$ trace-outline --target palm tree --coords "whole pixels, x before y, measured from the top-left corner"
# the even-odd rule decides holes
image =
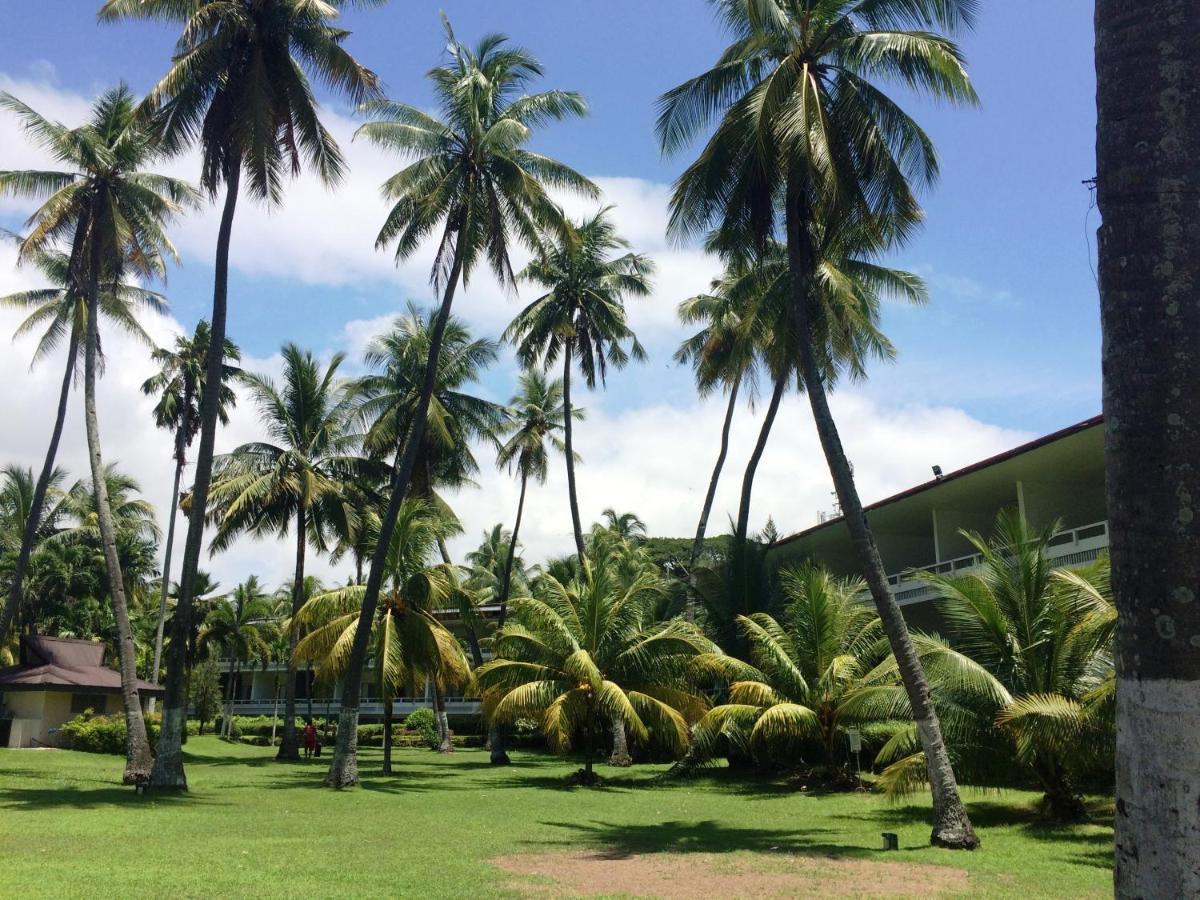
[[[1200,555],[1194,500],[1200,493],[1194,462],[1200,449],[1193,426],[1197,401],[1193,335],[1197,334],[1197,211],[1189,200],[1190,188],[1175,190],[1193,178],[1200,124],[1180,102],[1197,62],[1192,10],[1158,0],[1133,5],[1101,0],[1095,2],[1097,98],[1097,200],[1103,217],[1098,254],[1103,350],[1106,482],[1113,590],[1121,621],[1117,646],[1118,690],[1117,800],[1115,893],[1123,897],[1200,893],[1196,848],[1200,809],[1180,803],[1180,785],[1200,782],[1200,759],[1190,743],[1200,731],[1199,668],[1200,603],[1196,603],[1196,562]]]
[[[408,492],[437,376],[438,360],[456,289],[482,261],[505,286],[513,282],[509,253],[511,239],[537,248],[542,230],[562,227],[562,213],[547,193],[547,186],[595,195],[595,186],[565,165],[525,148],[535,127],[587,111],[582,97],[570,92],[519,93],[543,70],[529,52],[509,46],[504,36],[487,35],[472,49],[457,41],[446,20],[449,62],[430,71],[442,117],[396,101],[372,101],[365,106],[372,119],[358,133],[380,146],[392,148],[413,161],[384,184],[384,194],[395,202],[376,241],[379,247],[395,244],[397,261],[411,256],[422,240],[441,229],[432,275],[435,288],[444,287],[413,422],[403,452],[397,452],[398,468],[381,528],[381,538],[370,571],[343,700],[336,748],[327,781],[338,788],[357,783],[356,738],[361,671],[383,576],[384,552],[400,506]]]
[[[696,657],[716,650],[689,622],[656,622],[652,614],[663,588],[660,577],[648,573],[626,587],[605,558],[596,559],[595,567],[585,556],[582,578],[564,583],[546,574],[539,579],[539,596],[513,599],[513,620],[496,636],[496,658],[475,672],[480,690],[499,696],[491,714],[503,722],[525,717],[539,719],[551,748],[568,751],[582,730],[586,765],[578,777],[585,784],[596,783],[593,766],[597,734],[606,724],[612,731],[615,756],[629,756],[623,744],[627,729],[642,743],[652,742],[677,755],[682,754],[689,740],[689,722],[699,718],[707,704],[686,677]]]
[[[136,108],[132,94],[122,85],[103,94],[95,103],[90,121],[75,130],[48,120],[9,94],[0,95],[0,106],[18,114],[27,132],[70,170],[50,172],[9,172],[0,177],[0,191],[45,200],[27,222],[30,232],[20,245],[20,255],[28,259],[52,249],[58,241],[70,242],[68,266],[69,291],[84,298],[86,328],[84,336],[84,413],[93,485],[118,634],[127,734],[126,783],[141,783],[148,780],[153,761],[146,735],[136,683],[136,654],[105,483],[95,399],[95,383],[100,362],[98,333],[101,286],[121,284],[127,271],[148,279],[165,276],[165,256],[174,256],[174,250],[163,227],[193,195],[192,188],[178,180],[140,170],[160,153],[160,148]]]
[[[242,663],[257,657],[269,656],[271,651],[269,638],[272,609],[268,596],[259,583],[257,576],[252,575],[235,587],[231,595],[218,602],[207,617],[204,629],[200,634],[199,644],[202,651],[220,648],[226,655],[228,662],[226,701],[221,736],[229,737],[235,694],[235,683]]]
[[[972,848],[978,843],[965,812],[916,652],[886,579],[829,406],[821,364],[820,247],[826,236],[852,229],[874,235],[880,252],[908,236],[920,220],[920,209],[909,183],[930,184],[937,178],[937,161],[929,136],[874,82],[891,79],[907,89],[953,102],[976,101],[958,46],[936,32],[970,25],[975,4],[969,0],[863,0],[814,4],[805,0],[713,0],[734,39],[713,69],[669,91],[662,99],[658,130],[664,151],[675,151],[707,127],[714,116],[722,115],[700,157],[680,176],[672,203],[671,230],[680,237],[721,227],[726,244],[763,246],[775,223],[777,206],[781,208],[790,273],[792,319],[798,340],[798,373],[803,382],[841,507],[873,598],[901,670],[926,747],[934,805],[933,844]]]
[[[29,523],[33,513],[36,483],[31,469],[9,464],[0,471],[0,580],[15,579],[19,570],[24,578],[24,570],[17,569],[27,533],[32,532],[34,549],[47,537],[55,532],[58,521],[62,515],[61,501],[64,496],[62,485],[66,478],[66,471],[56,467],[52,469],[43,496],[44,513],[39,516],[40,522],[31,528]],[[0,652],[7,646],[6,637],[0,635]],[[12,619],[15,623],[20,607],[19,603]]]
[[[276,658],[283,660],[290,665],[292,643],[302,639],[306,633],[303,627],[288,627],[295,603],[297,582],[293,579],[287,579],[279,586],[274,595],[276,603],[273,615],[276,621],[284,624],[282,632],[279,636],[283,648],[275,653]],[[302,605],[314,597],[326,591],[326,586],[319,577],[306,574],[300,584],[299,592]],[[314,677],[311,663],[305,666],[305,686],[306,718],[312,720],[314,713],[314,693],[319,686]],[[275,718],[278,712],[279,680],[276,676],[274,687],[275,699]],[[294,678],[297,670],[289,668]],[[355,531],[364,526],[355,525]],[[272,747],[275,740],[272,733]]]
[[[509,402],[510,420],[503,426],[507,439],[501,446],[497,456],[497,464],[500,468],[515,469],[520,478],[520,493],[514,526],[508,541],[497,598],[499,609],[497,628],[504,628],[528,481],[531,476],[538,483],[544,483],[548,469],[547,440],[555,451],[565,452],[565,443],[558,433],[565,430],[564,386],[561,380],[549,380],[535,369],[526,369],[520,375],[518,392]],[[583,409],[574,409],[571,415],[579,421],[584,417]]]
[[[49,247],[29,254],[30,260],[52,286],[0,297],[0,305],[24,311],[28,314],[14,333],[14,340],[43,329],[30,365],[35,365],[53,353],[66,338],[67,355],[54,425],[41,473],[35,485],[14,565],[15,577],[9,586],[4,609],[0,614],[0,644],[4,641],[22,598],[22,582],[40,525],[65,420],[70,391],[78,375],[79,351],[86,334],[86,295],[72,284],[70,255]],[[137,320],[138,307],[157,313],[165,313],[167,306],[165,299],[159,294],[134,285],[105,283],[100,286],[98,302],[100,316],[136,339],[152,347],[153,342]],[[0,172],[0,185],[5,184],[13,172]],[[13,188],[0,187],[0,193]]]
[[[310,545],[319,552],[327,551],[333,522],[354,522],[358,516],[342,487],[347,479],[366,464],[350,454],[347,432],[348,403],[344,387],[336,378],[344,356],[336,354],[324,368],[312,354],[290,343],[283,346],[283,384],[281,388],[265,375],[246,375],[243,379],[258,408],[270,441],[243,444],[218,461],[210,495],[210,509],[218,527],[210,548],[214,554],[227,548],[239,534],[286,537],[294,525],[296,546],[293,585],[293,616],[303,604],[300,589],[304,582],[306,549]],[[295,668],[289,665],[285,694],[285,721],[278,756],[282,761],[299,759],[299,748],[295,725]]]
[[[701,329],[682,342],[674,357],[679,363],[691,363],[699,394],[703,398],[719,388],[729,393],[721,432],[720,447],[703,505],[689,559],[689,570],[695,567],[703,549],[708,520],[728,450],[732,420],[740,392],[744,387],[753,401],[758,366],[757,343],[754,322],[755,297],[747,295],[745,288],[754,282],[746,276],[745,266],[737,267],[731,265],[721,277],[711,281],[710,293],[693,296],[679,305],[678,316],[684,325],[702,324]]]
[[[310,76],[356,104],[377,91],[377,77],[353,58],[342,45],[349,34],[335,24],[342,6],[376,4],[380,0],[325,0],[250,0],[246,2],[155,0],[107,0],[98,14],[102,22],[142,18],[182,25],[172,66],[151,91],[146,101],[168,148],[181,150],[197,141],[201,155],[201,187],[213,198],[223,186],[225,195],[216,244],[211,336],[204,383],[220,383],[226,334],[229,256],[233,222],[244,171],[250,197],[272,205],[281,202],[286,176],[298,174],[306,162],[328,186],[339,182],[346,168],[339,147],[321,123]],[[182,589],[175,618],[183,635],[188,629],[203,539],[219,410],[217,391],[207,393],[200,407],[200,435],[192,490],[193,498],[180,581]],[[185,659],[169,652],[163,723],[153,784],[162,788],[187,789],[181,751],[187,699],[184,693]]]
[[[516,345],[519,359],[527,369],[540,363],[548,370],[561,356],[563,369],[564,443],[568,481],[568,494],[577,554],[582,561],[585,550],[577,496],[572,436],[571,371],[576,356],[586,385],[593,390],[598,380],[603,386],[609,365],[620,370],[630,359],[645,360],[645,351],[628,325],[624,297],[649,295],[653,265],[649,259],[632,251],[613,256],[631,245],[617,234],[606,207],[574,226],[523,270],[519,277],[547,290],[521,311],[506,330],[505,337]]]
[[[162,646],[173,548],[176,516],[179,504],[181,478],[188,451],[200,427],[200,410],[204,388],[204,378],[210,331],[208,323],[203,319],[198,322],[193,336],[180,335],[176,336],[174,349],[156,348],[152,356],[159,367],[158,372],[143,383],[141,392],[148,396],[159,396],[153,411],[156,427],[173,431],[175,468],[164,558],[151,680],[157,681],[160,676]],[[229,412],[236,403],[236,395],[227,382],[241,372],[232,364],[240,360],[240,352],[233,342],[225,339],[225,358],[228,362],[223,367],[218,408],[218,418],[222,425],[227,424]]]
[[[1000,513],[990,540],[975,532],[963,532],[982,560],[979,571],[958,577],[924,574],[923,579],[934,588],[951,647],[970,657],[995,680],[975,698],[963,698],[965,716],[958,725],[955,746],[962,765],[974,768],[977,782],[1011,775],[1014,760],[1032,774],[1045,793],[1044,805],[1054,819],[1078,820],[1085,810],[1077,785],[1088,764],[1112,751],[1112,722],[1108,717],[1113,689],[1112,641],[1117,619],[1108,589],[1107,559],[1081,572],[1053,572],[1046,551],[1050,537],[1060,529],[1058,522],[1034,532],[1014,510]],[[909,754],[919,746],[911,734],[908,742],[897,742],[883,761],[901,760],[883,775],[885,784],[898,790],[911,787],[909,771],[920,777],[924,760]],[[999,771],[987,772],[987,762],[999,762]]]
[[[429,566],[429,561],[446,526],[429,503],[412,499],[402,506],[387,550],[388,587],[381,596],[372,630],[372,644],[378,693],[384,704],[384,774],[392,774],[392,731],[394,698],[406,684],[431,679],[440,689],[469,680],[467,660],[454,636],[432,614],[444,602],[451,585],[447,565]],[[292,618],[292,627],[306,629],[306,635],[295,645],[294,660],[314,664],[318,679],[330,683],[347,675],[353,641],[366,586],[357,584],[314,595]]]

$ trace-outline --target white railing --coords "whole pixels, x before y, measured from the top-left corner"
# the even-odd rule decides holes
[[[1046,556],[1053,568],[1060,568],[1083,565],[1095,560],[1109,545],[1107,523],[1103,521],[1054,534],[1047,543]],[[935,593],[933,587],[917,577],[917,571],[927,571],[941,575],[956,576],[968,574],[982,565],[982,557],[978,554],[971,554],[933,564],[923,569],[915,568],[888,576],[888,584],[898,603],[903,606],[931,598]],[[869,601],[869,593],[864,591],[861,597]]]
[[[277,702],[271,698],[234,700],[234,714],[252,716],[282,714],[283,708],[282,698]],[[446,699],[446,712],[453,716],[471,716],[480,714],[480,701],[471,699],[455,697]],[[393,716],[402,717],[419,708],[432,708],[432,701],[424,698],[396,698],[393,704]],[[312,703],[313,714],[317,716],[337,715],[341,708],[340,698],[313,698]],[[383,702],[377,699],[363,699],[359,706],[360,715],[381,717],[383,713]],[[306,698],[297,698],[296,703],[297,714],[303,716],[308,714],[309,702]]]

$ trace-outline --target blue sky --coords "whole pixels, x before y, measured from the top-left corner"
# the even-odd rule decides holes
[[[928,309],[888,308],[884,326],[901,352],[898,364],[876,370],[869,384],[847,390],[846,404],[860,401],[889,414],[944,409],[972,425],[922,437],[957,462],[1019,436],[1048,431],[1097,413],[1100,393],[1098,307],[1087,242],[1099,221],[1083,181],[1094,173],[1094,97],[1091,0],[1009,0],[984,6],[978,27],[961,39],[982,103],[979,109],[953,109],[912,100],[907,105],[932,135],[942,157],[942,181],[926,198],[928,225],[893,261],[927,277],[933,298]],[[663,204],[669,184],[690,157],[661,159],[653,138],[654,102],[661,92],[712,63],[724,41],[707,5],[699,0],[614,0],[601,4],[538,0],[512,2],[394,0],[388,7],[345,14],[351,52],[381,75],[391,96],[426,106],[431,98],[422,74],[438,60],[443,41],[437,10],[445,9],[460,37],[471,41],[486,31],[501,31],[533,51],[545,64],[547,86],[579,89],[592,104],[590,118],[549,128],[535,146],[602,181],[635,245],[661,260],[658,290],[636,318],[654,357],[648,367],[615,375],[605,395],[584,400],[614,421],[655,408],[687,410],[696,405],[688,374],[669,363],[682,332],[670,325],[674,303],[703,286],[711,267],[694,251],[682,254],[662,240]],[[313,186],[270,216],[243,208],[236,224],[230,331],[247,353],[266,359],[287,339],[324,351],[359,348],[363,337],[409,300],[433,301],[418,262],[398,273],[368,250],[379,218],[372,191],[395,164],[354,145],[351,182],[337,197],[323,199]],[[94,22],[95,4],[79,0],[45,0],[8,9],[0,46],[0,86],[69,110],[120,79],[142,92],[164,71],[175,37],[169,27],[141,23],[102,27]],[[168,286],[175,320],[189,328],[208,308],[211,287],[211,213],[180,226],[184,265]],[[479,332],[496,335],[518,303],[480,285],[467,292],[461,309]],[[483,390],[502,399],[512,390],[513,366],[507,362],[488,375]],[[0,152],[18,152],[13,119],[0,118]],[[353,110],[332,101],[327,114],[352,131]],[[16,227],[24,209],[0,204],[0,224]],[[884,480],[876,488],[904,487],[917,468]],[[992,435],[982,445],[958,439],[967,433]],[[708,451],[699,460],[695,481],[703,481]],[[752,441],[754,426],[748,419],[740,426]],[[312,248],[337,244],[326,258]]]

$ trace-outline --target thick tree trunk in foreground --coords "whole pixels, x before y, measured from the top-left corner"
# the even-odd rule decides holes
[[[741,381],[735,381],[730,390],[728,402],[721,433],[720,450],[710,480],[689,559],[689,570],[695,566],[703,550],[705,536],[708,520],[715,498],[721,473],[727,457],[731,427]],[[689,621],[692,617],[692,605],[689,599]]]
[[[54,471],[57,452],[64,426],[72,383],[74,378],[78,351],[78,336],[73,334],[69,338],[67,362],[61,386],[55,422],[42,470],[37,481],[22,536],[22,541],[14,568],[6,602],[0,617],[0,648],[4,643],[22,602],[22,583],[41,521],[45,500]]]
[[[294,629],[289,631],[289,645],[285,687],[284,718],[282,735],[276,760],[295,761],[300,760],[299,739],[295,721],[296,713],[296,678],[297,672],[294,657],[298,636]],[[306,528],[307,524],[305,510],[301,506],[296,515],[297,540],[292,602],[292,614],[293,620],[304,602],[304,577],[307,540]],[[310,677],[306,682],[306,693],[309,698],[308,719],[312,717],[311,701],[312,685]]]
[[[184,462],[181,456],[177,456],[173,484],[162,575],[152,669],[149,680],[156,683],[160,677],[164,631],[170,580],[170,573],[173,551],[174,537],[182,472]],[[149,709],[153,713],[155,700],[151,697]]]
[[[624,721],[618,717],[614,717],[610,722],[613,744],[609,764],[615,767],[630,767],[633,762],[629,751]]]
[[[1117,776],[1115,890],[1118,897],[1200,897],[1200,511],[1200,92],[1200,6],[1192,0],[1161,0],[1139,3],[1098,0],[1096,10],[1098,204],[1103,218],[1099,239],[1108,515],[1113,592],[1119,615],[1117,646]]]
[[[179,585],[179,592],[167,654],[167,676],[161,728],[151,785],[157,788],[187,790],[182,754],[187,710],[187,645],[192,619],[195,584],[203,542],[207,501],[211,479],[224,359],[227,313],[229,252],[241,173],[239,162],[234,164],[227,176],[225,200],[220,223],[216,248],[213,305],[203,394],[200,409],[201,427]]]
[[[787,245],[793,284],[795,320],[800,340],[801,373],[818,435],[858,560],[897,663],[924,751],[933,802],[932,844],[954,849],[974,849],[980,844],[964,808],[927,681],[900,608],[887,586],[886,573],[864,511],[828,400],[814,345],[816,328],[809,318],[807,286],[814,266],[807,238],[802,235],[801,220],[796,202],[788,203]]]
[[[342,708],[339,718],[338,741],[325,782],[336,789],[358,784],[357,748],[357,728],[362,677],[389,545],[400,507],[408,491],[427,419],[430,400],[436,383],[437,367],[446,326],[463,266],[463,248],[456,239],[454,259],[443,300],[431,338],[429,356],[413,425],[405,443],[392,488],[392,492],[372,557],[361,610],[344,681]]]
[[[569,340],[564,343],[563,358],[564,443],[567,472],[569,503],[572,522],[573,534],[579,562],[582,568],[585,554],[584,542],[578,503],[575,472],[575,455],[573,449],[573,416],[570,392],[571,366],[573,343]]]
[[[747,539],[753,484],[757,468],[764,451],[783,396],[789,383],[786,375],[777,379],[774,385],[772,395],[755,445],[744,473],[738,518],[735,531],[735,539],[740,544]]]
[[[443,753],[453,752],[452,732],[449,726],[443,687],[434,679],[433,686],[433,692],[436,723],[439,743],[438,752]]]
[[[95,396],[98,349],[98,268],[101,262],[98,252],[93,251],[89,271],[84,389],[86,433],[98,524],[117,631],[121,681],[121,692],[127,729],[126,746],[126,763],[123,780],[127,784],[143,784],[147,782],[154,762],[146,732],[137,684],[136,653],[129,616],[102,456]],[[97,239],[93,236],[94,246],[99,247]]]

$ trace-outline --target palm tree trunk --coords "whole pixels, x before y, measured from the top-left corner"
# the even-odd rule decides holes
[[[433,683],[433,693],[435,712],[439,742],[438,753],[444,753],[453,752],[452,733],[448,723],[444,691],[440,683],[434,678]]]
[[[78,335],[71,334],[69,343],[67,361],[61,387],[55,422],[42,470],[37,481],[22,536],[22,542],[13,570],[8,594],[4,608],[0,615],[0,647],[3,646],[22,601],[22,583],[41,522],[43,508],[55,467],[55,462],[67,412],[69,395],[75,372],[78,350]]]
[[[306,662],[306,687],[307,717],[310,721],[313,717],[313,696],[315,685],[312,673],[312,667],[311,662]]]
[[[523,509],[526,496],[527,484],[527,473],[523,471],[521,475],[521,483],[518,507],[513,529],[511,535],[509,551],[505,566],[501,587],[497,629],[503,629],[506,620],[507,606],[511,585],[511,577],[514,566],[519,534],[523,516]]]
[[[763,454],[783,396],[787,387],[788,377],[785,373],[776,380],[772,394],[756,444],[747,464],[743,479],[738,518],[735,531],[736,541],[740,544],[747,540],[752,490],[757,468]]]
[[[126,749],[126,764],[122,782],[128,784],[143,784],[147,782],[154,762],[147,736],[137,684],[136,653],[128,611],[103,463],[95,398],[98,342],[100,244],[97,236],[92,235],[91,261],[88,268],[87,331],[85,346],[85,375],[84,380],[85,422],[91,472],[95,494],[97,518],[117,630],[121,680],[121,691],[127,728]]]
[[[293,658],[298,640],[298,635],[294,629],[289,632],[289,646],[286,678],[283,732],[277,756],[277,760],[298,761],[300,757],[298,735],[295,723],[296,709],[296,666]],[[302,505],[296,512],[297,541],[292,601],[292,617],[296,616],[304,601],[304,575],[307,540],[306,527],[306,512]],[[307,683],[306,692],[309,696],[309,718],[311,718],[311,683]]]
[[[432,334],[424,379],[412,426],[401,453],[391,495],[372,557],[363,602],[347,667],[338,730],[337,744],[326,780],[333,787],[344,788],[358,783],[357,760],[357,729],[362,676],[385,567],[388,548],[401,505],[409,488],[417,455],[424,433],[430,400],[435,386],[438,360],[456,289],[462,274],[464,249],[460,241],[456,240],[454,258],[442,303]]]
[[[274,679],[273,692],[273,703],[272,724],[270,740],[270,744],[273,748],[275,743],[278,719],[279,691],[279,680],[277,674]]]
[[[159,608],[157,620],[153,664],[150,680],[156,684],[160,677],[163,640],[174,538],[183,464],[182,458],[177,457],[174,478],[163,566]],[[155,698],[149,698],[149,711],[154,712]]]
[[[579,561],[582,567],[584,562],[585,550],[577,495],[573,446],[573,417],[570,393],[571,362],[573,342],[569,340],[564,344],[563,355],[564,359],[563,376],[564,428],[564,440],[567,471],[569,501],[574,538]]]
[[[609,764],[615,767],[630,767],[633,762],[629,751],[624,722],[620,717],[614,716],[610,721],[613,743]]]
[[[1200,331],[1200,210],[1196,206],[1197,166],[1200,162],[1200,112],[1195,85],[1200,84],[1200,10],[1194,2],[1171,0],[1137,3],[1096,0],[1096,29],[1098,202],[1104,221],[1098,233],[1108,512],[1113,595],[1120,615],[1117,639],[1116,846],[1115,887],[1117,897],[1200,896],[1200,807],[1195,800],[1200,778],[1200,604],[1196,597],[1200,580],[1200,467],[1200,361],[1195,340]]]
[[[712,474],[699,521],[689,560],[689,570],[695,566],[702,552],[708,520],[715,498],[721,472],[727,457],[731,427],[740,385],[740,379],[734,382],[730,390],[728,403],[722,427],[720,449]],[[688,602],[688,621],[692,620],[695,615],[691,598]]]
[[[230,731],[230,722],[232,717],[234,688],[234,655],[232,651],[228,662],[226,700],[224,714],[220,735],[220,737],[228,738]]]
[[[193,613],[193,598],[203,541],[208,495],[211,479],[224,359],[227,315],[229,252],[241,174],[240,162],[235,162],[226,174],[226,194],[216,244],[213,302],[204,389],[200,407],[200,437],[197,452],[187,534],[179,584],[179,595],[172,623],[172,639],[168,647],[164,707],[157,755],[151,779],[151,786],[178,790],[188,789],[182,754],[182,742],[186,724],[187,702],[185,687],[187,664],[186,646]]]
[[[813,328],[808,316],[808,300],[813,262],[807,239],[801,236],[803,222],[796,193],[790,191],[787,207],[787,241],[794,296],[793,312],[800,337],[800,366],[816,429],[835,487],[836,494],[858,558],[903,681],[924,751],[933,801],[933,824],[931,844],[957,849],[975,849],[979,844],[962,802],[938,718],[930,696],[929,685],[899,607],[887,584],[886,575],[870,528],[829,406],[821,371],[815,354]]]
[[[384,714],[383,723],[384,727],[383,742],[383,761],[382,774],[387,775],[392,775],[392,759],[393,741],[392,737],[393,719],[393,700],[390,689],[384,689]]]

